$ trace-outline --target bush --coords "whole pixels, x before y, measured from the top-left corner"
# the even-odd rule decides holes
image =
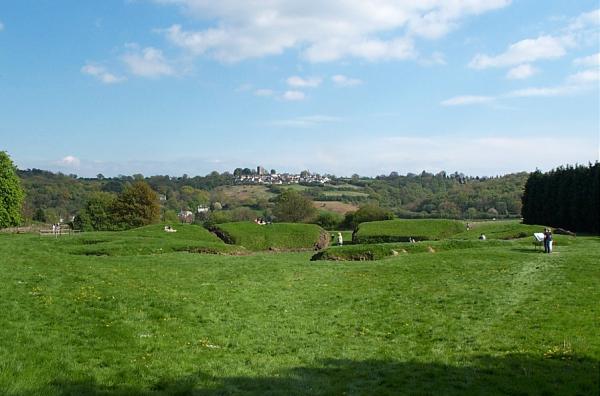
[[[343,216],[337,213],[328,211],[321,211],[315,220],[314,223],[319,225],[325,229],[329,230],[333,230],[339,228],[340,223],[344,220]]]
[[[359,208],[356,212],[346,214],[345,218],[342,224],[343,228],[348,229],[356,229],[360,223],[367,222],[379,221],[384,220],[390,220],[394,218],[394,216],[392,212],[375,205],[364,205]]]
[[[138,181],[124,189],[116,198],[113,194],[105,192],[99,192],[92,195],[87,201],[84,207],[76,217],[73,223],[75,228],[83,230],[113,230],[133,228],[151,224],[158,222],[160,215],[160,209],[157,195],[146,182]]]
[[[115,196],[113,194],[106,192],[96,192],[89,197],[82,211],[74,220],[74,227],[81,230],[88,231],[94,230],[99,231],[111,230],[115,229],[117,221],[115,221],[114,213],[114,207],[116,200]]]
[[[289,189],[281,193],[281,194],[277,199],[273,212],[278,222],[304,222],[314,217],[316,210],[312,201],[296,191]]]

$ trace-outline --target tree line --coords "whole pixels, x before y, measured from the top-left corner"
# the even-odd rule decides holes
[[[522,211],[523,219],[526,224],[543,224],[578,232],[600,233],[600,162],[586,166],[572,166],[560,167],[546,173],[538,171],[532,173],[527,180],[522,200],[523,204]]]

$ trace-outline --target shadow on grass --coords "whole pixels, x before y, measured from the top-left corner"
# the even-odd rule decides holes
[[[92,379],[79,382],[55,380],[45,388],[18,393],[7,393],[11,396],[22,396],[35,394],[64,396],[71,395],[95,396],[190,395],[206,396],[225,395],[399,395],[407,394],[432,395],[597,395],[600,390],[600,368],[596,360],[571,356],[562,356],[556,359],[536,358],[526,355],[509,355],[504,357],[481,356],[460,366],[431,363],[405,362],[377,360],[354,361],[350,360],[323,360],[315,367],[298,367],[276,373],[269,377],[213,377],[200,372],[179,379],[164,379],[143,389],[127,385],[101,385]]]

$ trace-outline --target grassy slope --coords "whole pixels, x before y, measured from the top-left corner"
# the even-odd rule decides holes
[[[258,225],[252,222],[235,222],[233,223],[226,223],[218,225],[219,228],[227,233],[234,241],[236,245],[240,245],[250,250],[258,251],[272,248],[279,249],[311,249],[318,240],[322,230],[318,226],[311,224],[299,224],[277,223],[266,225]]]
[[[241,257],[173,253],[158,255],[121,257],[90,257],[67,254],[60,240],[27,235],[0,235],[0,394],[9,396],[56,395],[281,394],[494,394],[595,394],[600,386],[597,371],[600,347],[597,329],[600,294],[600,238],[577,238],[571,245],[559,245],[554,255],[537,254],[511,241],[481,249],[448,250],[434,254],[409,254],[369,263],[310,262],[306,253],[262,254]]]
[[[464,230],[465,226],[463,222],[454,220],[420,219],[409,220],[403,219],[361,223],[355,237],[355,242],[362,243],[397,242],[405,241],[410,237],[419,240],[434,240],[443,238],[447,238]]]

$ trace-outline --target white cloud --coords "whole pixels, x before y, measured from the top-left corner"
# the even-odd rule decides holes
[[[282,96],[282,99],[288,101],[301,101],[305,99],[305,94],[300,91],[290,90],[285,92],[284,92]]]
[[[441,105],[446,106],[457,106],[477,104],[483,104],[491,102],[495,100],[495,98],[491,96],[483,96],[467,95],[462,96],[458,96],[451,98],[445,100],[441,102]]]
[[[591,90],[599,88],[598,83],[600,80],[600,68],[586,70],[572,74],[566,77],[563,83],[555,86],[537,87],[531,87],[515,90],[496,96],[459,96],[442,101],[441,105],[448,106],[467,105],[483,103],[504,99],[531,97],[554,97],[574,95],[587,92]]]
[[[350,87],[360,85],[364,82],[362,80],[355,78],[351,78],[344,75],[338,74],[331,77],[332,82],[336,85],[340,87]]]
[[[578,58],[576,58],[573,62],[575,65],[587,67],[600,67],[600,52],[595,54],[584,57]]]
[[[56,162],[58,163],[55,163],[60,166],[71,168],[77,168],[80,166],[81,162],[77,157],[70,155],[69,155]]]
[[[592,27],[596,27],[600,26],[600,9],[596,9],[589,12],[582,13],[577,17],[572,20],[567,30],[574,31],[584,30]]]
[[[158,3],[176,5],[183,8],[188,14],[205,22],[209,26],[201,30],[187,30],[177,24],[162,31],[171,42],[197,55],[204,55],[226,62],[234,62],[246,59],[282,54],[286,50],[295,49],[301,51],[304,58],[312,62],[325,62],[350,57],[355,57],[369,60],[396,59],[407,59],[415,57],[412,37],[421,37],[432,39],[440,38],[458,26],[467,17],[484,13],[508,6],[511,0],[446,0],[408,1],[386,0],[369,1],[359,0],[345,0],[324,2],[317,0],[289,1],[279,0],[257,2],[230,0],[215,1],[201,0],[153,0]]]
[[[510,98],[527,97],[546,97],[563,96],[575,93],[580,89],[576,87],[569,85],[557,85],[559,86],[541,87],[531,87],[512,91],[503,96]]]
[[[310,88],[317,87],[321,84],[322,80],[321,78],[315,77],[304,78],[297,76],[290,76],[286,81],[289,86],[297,88]]]
[[[304,53],[304,58],[311,62],[328,62],[337,60],[348,57],[352,57],[363,58],[370,61],[385,60],[401,60],[412,59],[416,57],[416,52],[414,48],[413,39],[402,37],[387,41],[378,39],[364,39],[356,40],[352,39],[345,42],[333,39],[320,41],[307,49]]]
[[[496,56],[492,56],[481,54],[476,55],[469,64],[469,67],[476,69],[484,69],[492,67],[503,67],[516,65],[544,59],[553,59],[563,57],[566,53],[566,48],[571,44],[567,39],[550,36],[541,36],[535,39],[526,39],[510,45],[506,51]]]
[[[94,77],[106,84],[112,84],[122,82],[126,80],[126,78],[113,74],[109,72],[102,66],[97,65],[92,63],[88,63],[81,68],[81,72]]]
[[[138,76],[152,78],[163,76],[170,76],[175,74],[175,70],[170,63],[164,56],[161,50],[152,47],[148,47],[141,49],[135,44],[127,45],[132,50],[128,53],[123,55],[122,59],[128,67],[131,73]]]
[[[506,76],[509,79],[526,79],[532,76],[538,72],[539,70],[529,64],[522,64],[509,70]]]
[[[600,80],[600,69],[598,68],[586,70],[573,74],[568,77],[568,82],[572,84],[579,85],[584,85],[596,83]]]
[[[274,95],[274,91],[270,89],[258,89],[254,91],[254,95],[256,96],[263,97],[270,97]]]
[[[600,9],[589,12],[583,13],[577,17],[571,19],[569,24],[565,28],[561,29],[553,35],[541,35],[536,38],[530,38],[524,39],[512,44],[503,52],[497,55],[492,56],[485,54],[476,54],[468,66],[475,69],[483,69],[497,67],[508,67],[543,60],[549,60],[563,57],[569,49],[582,45],[592,45],[597,46],[598,31],[600,27]]]

